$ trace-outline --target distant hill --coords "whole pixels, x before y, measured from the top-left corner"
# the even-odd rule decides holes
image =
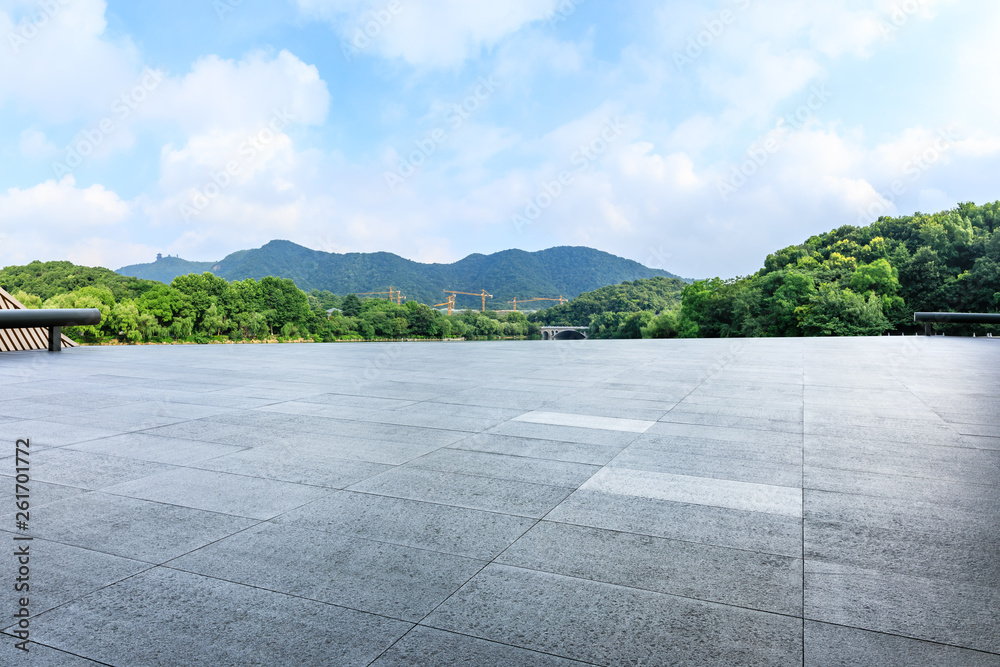
[[[474,254],[451,264],[422,264],[387,252],[338,254],[312,250],[288,241],[275,240],[258,249],[238,251],[217,262],[192,262],[174,257],[161,258],[152,263],[127,266],[116,270],[119,274],[169,283],[177,275],[207,271],[230,281],[271,276],[292,279],[301,290],[320,289],[340,294],[383,291],[391,287],[402,290],[407,299],[432,304],[444,302],[446,289],[470,292],[486,289],[494,298],[488,301],[488,308],[503,309],[511,298],[559,297],[573,298],[584,292],[628,280],[657,277],[677,278],[668,272],[646,267],[637,262],[590,248],[563,246],[535,252],[507,250],[488,255]],[[479,302],[475,297],[458,295],[457,306],[472,308]]]
[[[571,326],[588,326],[593,316],[608,313],[633,313],[643,311],[658,313],[679,306],[681,302],[681,294],[687,283],[677,278],[655,277],[657,278],[627,281],[614,285],[610,285],[582,294],[565,304],[557,305],[532,314],[528,320],[544,325]]]
[[[154,282],[121,275],[103,267],[88,267],[76,265],[68,261],[52,261],[46,262],[34,261],[27,265],[3,267],[0,271],[0,287],[12,293],[20,291],[39,297],[43,301],[57,295],[88,287],[100,286],[108,288],[116,299],[135,299],[158,284]]]
[[[178,257],[169,257],[158,257],[154,263],[132,265],[116,269],[116,273],[126,276],[132,276],[150,280],[154,280],[168,284],[177,276],[193,273],[211,272],[217,262],[200,262],[185,260]]]

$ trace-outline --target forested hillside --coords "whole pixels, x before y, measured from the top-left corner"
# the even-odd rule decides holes
[[[714,279],[695,282],[685,289],[676,334],[689,337],[872,335],[915,328],[913,311],[998,312],[1000,300],[1000,202],[978,206],[966,203],[950,211],[893,218],[884,217],[866,227],[844,226],[767,256],[763,268],[751,276],[729,280]],[[955,330],[962,330],[958,325],[947,325]]]
[[[200,263],[169,257],[147,264],[118,268],[120,274],[169,282],[178,275],[207,271],[231,281],[272,276],[292,279],[303,291],[322,290],[341,295],[398,289],[409,299],[428,304],[442,303],[446,297],[444,290],[478,292],[483,289],[494,296],[487,306],[497,310],[506,309],[513,298],[552,297],[561,295],[572,298],[586,291],[623,281],[657,276],[674,277],[666,271],[648,268],[634,261],[585,247],[558,247],[536,252],[508,250],[489,255],[473,254],[452,264],[422,264],[386,252],[337,254],[313,250],[285,241],[272,241],[261,248],[236,252],[216,263]],[[473,307],[477,301],[474,297],[459,295],[458,307]]]
[[[656,278],[627,281],[617,285],[611,285],[583,294],[567,303],[533,313],[527,318],[542,325],[589,326],[591,338],[641,338],[641,331],[656,314],[679,307],[681,294],[686,285],[684,281],[674,278],[655,277]]]
[[[462,312],[449,316],[415,300],[401,305],[382,299],[360,299],[354,295],[338,297],[327,292],[304,293],[289,279],[270,277],[230,282],[209,273],[178,276],[169,284],[126,277],[105,269],[76,266],[68,262],[34,262],[25,266],[11,266],[0,270],[0,285],[29,308],[98,308],[103,316],[100,325],[66,328],[66,333],[76,340],[89,343],[192,342],[311,340],[315,341],[458,337],[471,339],[521,337],[538,333],[537,325],[528,324],[524,313]],[[326,313],[334,304],[340,312]]]

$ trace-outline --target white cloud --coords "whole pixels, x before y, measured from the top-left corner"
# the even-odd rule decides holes
[[[43,6],[38,3],[8,0],[0,6],[0,105],[12,100],[19,109],[52,121],[63,122],[81,118],[90,119],[97,114],[106,114],[116,98],[132,86],[140,69],[138,51],[128,38],[113,40],[106,36],[105,0],[53,0]]]
[[[251,53],[239,61],[226,60],[213,55],[199,59],[185,76],[164,81],[157,90],[155,103],[149,106],[149,117],[176,123],[187,132],[196,133],[215,130],[252,129],[267,122],[278,112],[289,115],[296,124],[317,125],[326,119],[330,102],[329,92],[316,67],[306,64],[285,49],[272,58],[263,52]]]
[[[118,225],[128,220],[131,212],[129,204],[121,199],[116,193],[96,184],[86,188],[78,188],[72,176],[68,176],[59,181],[50,180],[26,189],[12,188],[0,196],[0,221],[7,229],[42,228],[52,231],[71,232],[77,229],[89,227],[100,227]]]
[[[21,155],[29,159],[37,159],[49,157],[55,153],[57,149],[48,139],[44,133],[36,128],[28,128],[20,133],[19,151]]]
[[[410,0],[297,0],[298,6],[305,15],[330,21],[344,41],[346,47],[354,53],[376,53],[388,58],[400,58],[414,66],[445,67],[458,65],[468,58],[478,56],[483,48],[490,48],[528,24],[550,17],[557,8],[559,0],[437,0],[418,2]]]
[[[133,207],[116,193],[96,184],[86,188],[77,187],[72,175],[58,181],[50,180],[29,188],[11,188],[0,194],[0,241],[0,265],[22,264],[35,260],[70,260],[81,264],[115,266],[117,262],[151,256],[147,245],[125,241],[129,222],[133,221]]]

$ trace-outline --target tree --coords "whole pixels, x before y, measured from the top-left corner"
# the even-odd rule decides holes
[[[358,317],[361,313],[361,300],[353,293],[345,296],[342,302],[341,309],[344,316],[351,317]]]
[[[615,336],[617,338],[638,339],[643,337],[642,332],[654,317],[654,313],[647,311],[640,311],[640,312],[628,314]]]
[[[815,336],[834,336],[879,335],[890,328],[890,324],[882,311],[882,300],[874,293],[867,299],[849,289],[841,289],[834,285],[828,283],[820,286],[818,292],[807,306],[800,307],[801,327],[806,335]]]
[[[182,292],[166,285],[159,285],[149,290],[140,297],[137,303],[140,312],[148,313],[156,317],[160,324],[168,326],[175,317],[183,318],[192,317],[194,313],[190,298]]]
[[[675,338],[679,335],[680,321],[680,313],[679,309],[674,309],[663,313],[650,321],[642,330],[642,338]]]
[[[113,306],[109,318],[112,329],[117,332],[116,334],[121,342],[134,343],[139,342],[143,337],[143,333],[140,327],[140,314],[134,301],[129,299],[118,303]]]

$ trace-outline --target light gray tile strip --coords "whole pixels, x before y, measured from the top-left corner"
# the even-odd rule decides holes
[[[579,414],[536,411],[532,411],[512,419],[516,421],[552,425],[639,433],[643,433],[657,422],[651,421],[585,415]]]
[[[635,470],[625,468],[612,467],[602,469],[579,489],[621,495],[634,496],[685,503],[721,507],[731,509],[762,512],[801,518],[802,494],[801,488],[796,488],[719,479]]]

